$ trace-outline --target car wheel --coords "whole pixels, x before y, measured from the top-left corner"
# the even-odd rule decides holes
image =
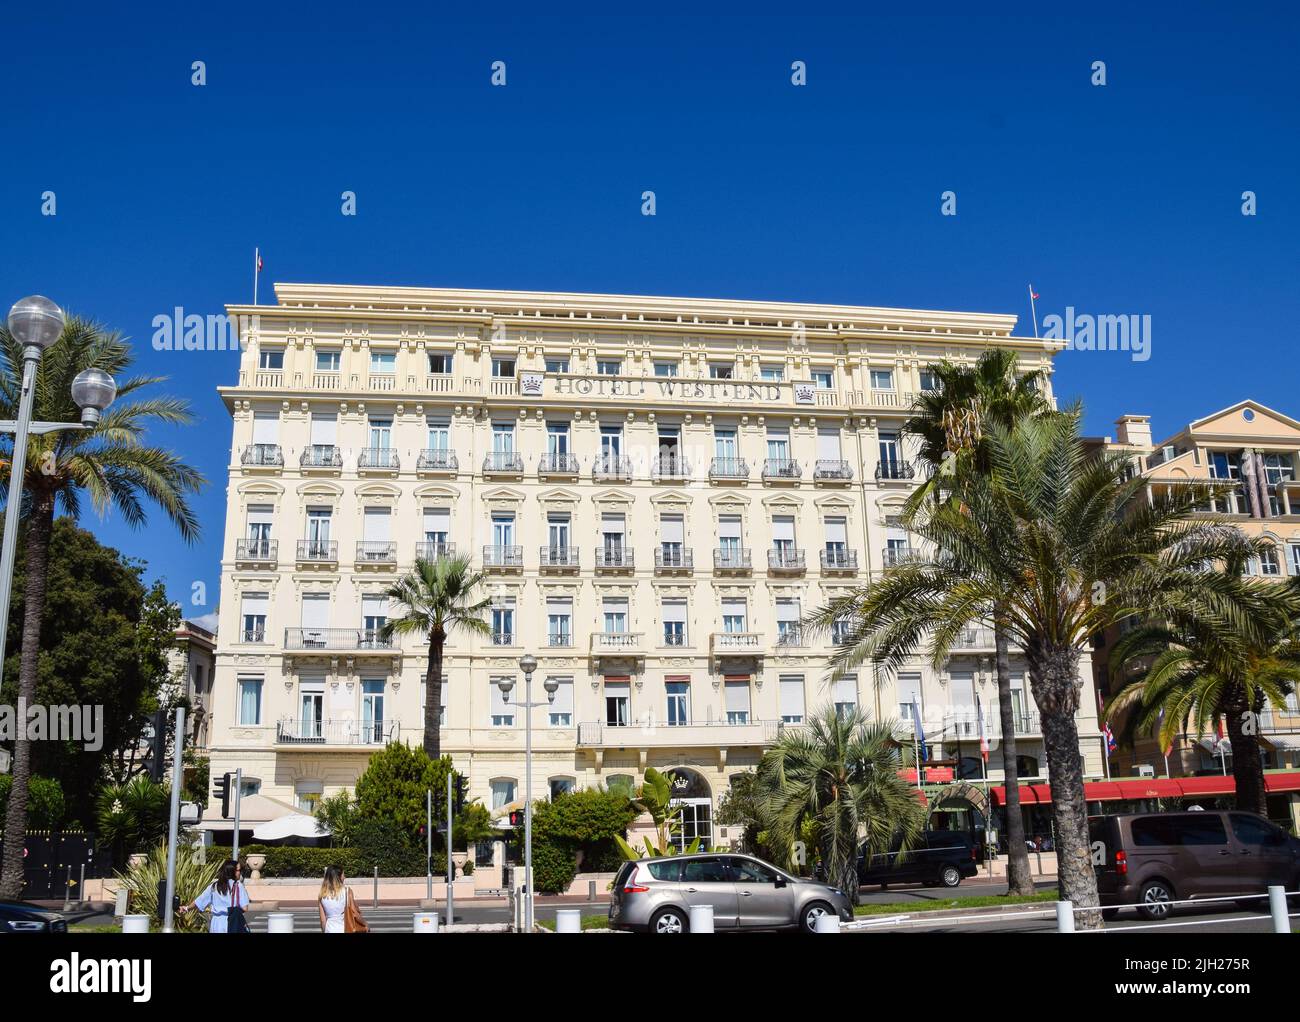
[[[1116,908],[1106,908],[1102,910],[1102,916],[1104,921],[1112,921],[1118,917],[1120,909]]]
[[[1139,899],[1139,912],[1148,920],[1164,919],[1170,912],[1172,906],[1168,903],[1173,900],[1174,894],[1170,886],[1164,880],[1153,880],[1148,882],[1142,887]]]
[[[687,916],[680,909],[670,908],[662,910],[654,915],[651,920],[650,929],[651,933],[689,933],[689,924]]]
[[[954,865],[949,865],[942,868],[939,875],[939,881],[944,887],[953,888],[959,886],[962,878],[959,870]]]
[[[808,904],[802,911],[801,920],[801,927],[804,932],[811,933],[816,932],[817,921],[824,916],[834,914],[834,910],[828,903],[817,901]]]

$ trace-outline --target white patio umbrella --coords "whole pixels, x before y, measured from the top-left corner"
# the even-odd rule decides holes
[[[329,836],[331,832],[327,828],[323,831],[318,830],[316,818],[310,815],[294,813],[258,824],[252,831],[254,841],[269,841],[282,840],[293,837],[306,838],[316,838]]]

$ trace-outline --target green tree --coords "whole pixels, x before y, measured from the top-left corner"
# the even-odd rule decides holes
[[[940,554],[932,560],[891,567],[865,586],[819,610],[821,621],[850,617],[853,633],[831,658],[835,672],[869,661],[887,671],[896,670],[926,646],[934,663],[943,663],[956,637],[997,603],[1005,611],[1009,637],[1025,651],[1032,693],[1038,707],[1052,785],[1060,896],[1085,909],[1099,905],[1089,845],[1077,722],[1082,684],[1078,673],[1081,656],[1108,627],[1137,612],[1172,621],[1189,614],[1217,620],[1243,636],[1255,636],[1277,607],[1279,586],[1212,569],[1240,555],[1247,541],[1235,526],[1198,520],[1195,509],[1223,488],[1194,485],[1145,501],[1145,480],[1127,478],[1125,458],[1109,455],[1089,457],[1082,444],[1077,412],[1022,422],[1009,430],[995,424],[987,431],[992,485],[962,487],[960,498],[919,510],[911,527]],[[1080,927],[1100,927],[1100,913],[1082,913]]]
[[[405,608],[403,616],[387,621],[380,633],[386,638],[411,634],[425,636],[429,645],[424,714],[424,750],[432,761],[440,758],[440,725],[444,646],[448,636],[459,630],[486,636],[491,630],[482,616],[491,601],[480,597],[483,575],[473,570],[467,557],[441,557],[433,560],[416,559],[414,571],[399,579],[387,592],[388,599]]]
[[[763,815],[765,803],[756,771],[746,771],[732,776],[729,786],[719,799],[713,822],[720,826],[743,828],[742,846],[748,853],[764,855],[765,850],[762,838],[766,825]]]
[[[348,790],[344,789],[332,796],[321,798],[314,813],[318,834],[330,834],[332,847],[346,847],[351,844],[352,836],[358,817],[356,804]]]
[[[924,815],[914,789],[899,776],[897,750],[903,739],[890,722],[873,721],[858,708],[842,713],[828,705],[812,715],[806,728],[783,732],[763,757],[758,768],[758,786],[765,803],[762,816],[769,821],[769,849],[783,867],[794,870],[799,864],[799,844],[811,828],[819,857],[829,881],[855,901],[858,888],[857,864],[860,848],[871,854],[886,847],[898,835],[908,848],[922,830]]]
[[[154,665],[164,663],[175,638],[166,622],[178,619],[178,609],[167,600],[161,582],[148,587],[143,580],[145,565],[104,544],[65,516],[55,521],[50,540],[45,605],[37,665],[36,704],[103,708],[98,743],[44,741],[31,743],[31,767],[35,774],[60,778],[66,798],[69,818],[89,823],[95,816],[95,796],[106,777],[120,783],[142,770],[142,739],[154,710],[161,706],[168,674]],[[13,706],[18,698],[20,653],[17,640],[10,644],[0,702]],[[11,607],[10,636],[19,635],[25,611],[20,602]],[[25,563],[22,557],[16,563],[16,594],[25,591]]]
[[[142,775],[122,784],[106,784],[99,794],[97,807],[98,839],[111,848],[115,862],[122,863],[129,855],[145,851],[167,836],[169,825],[170,796],[167,788]]]
[[[66,817],[66,804],[62,788],[58,779],[33,776],[29,783],[28,828],[40,830],[57,830],[62,826]],[[13,781],[9,775],[0,775],[0,823],[7,815],[8,800]]]
[[[671,778],[652,767],[646,769],[643,783],[638,789],[632,804],[638,815],[643,812],[650,816],[656,830],[656,841],[652,844],[649,838],[645,839],[645,855],[658,856],[673,854],[676,849],[671,839],[679,830],[682,807],[673,803]],[[615,840],[626,859],[633,860],[641,858],[643,854],[632,846],[621,836],[615,836]],[[693,851],[698,847],[698,838],[686,850]]]
[[[150,848],[145,862],[138,868],[116,874],[117,878],[128,892],[129,912],[150,915],[152,930],[160,930],[163,924],[158,897],[158,884],[166,879],[168,851],[166,841]],[[221,864],[218,860],[204,863],[182,849],[176,860],[175,891],[183,906],[189,904],[215,880]],[[201,911],[183,914],[175,913],[173,921],[176,932],[183,933],[207,932],[209,916]]]
[[[198,520],[188,500],[204,482],[201,475],[172,452],[143,442],[148,424],[184,425],[192,421],[186,402],[173,397],[136,397],[140,390],[163,381],[157,377],[137,376],[118,381],[118,402],[106,410],[93,429],[56,432],[30,438],[26,464],[0,472],[0,487],[7,491],[9,473],[22,470],[26,500],[25,569],[18,696],[28,703],[35,702],[44,621],[50,547],[57,503],[73,518],[78,517],[85,497],[101,515],[113,508],[129,525],[137,527],[146,523],[145,499],[160,507],[188,542],[198,537]],[[84,369],[97,368],[117,378],[132,365],[131,349],[122,336],[81,318],[71,317],[58,340],[46,349],[36,373],[34,419],[76,423],[81,415],[71,396],[72,381]],[[5,823],[3,863],[0,867],[0,897],[18,898],[24,885],[22,855],[32,757],[31,743],[21,737],[15,744],[10,809]],[[17,419],[23,376],[22,348],[6,329],[0,329],[0,418]]]
[[[1021,373],[1017,353],[1004,349],[995,349],[984,352],[972,367],[944,361],[932,368],[938,386],[917,398],[903,432],[918,438],[920,456],[930,467],[929,478],[909,500],[907,520],[924,504],[962,497],[956,484],[984,486],[989,485],[990,465],[985,433],[989,423],[1010,428],[1023,419],[1050,414],[1053,410],[1043,395],[1045,376],[1041,371]],[[1005,814],[1008,855],[1008,895],[1026,895],[1034,893],[1019,797],[1017,753],[1007,622],[998,602],[991,606],[989,618],[993,628],[1000,728],[1000,749],[1006,796]],[[955,472],[959,464],[967,470]]]
[[[1300,619],[1285,614],[1273,622],[1262,645],[1254,646],[1229,634],[1219,622],[1192,620],[1177,624],[1144,624],[1122,636],[1112,651],[1112,669],[1115,680],[1131,677],[1130,666],[1139,669],[1141,674],[1120,690],[1106,709],[1121,716],[1133,712],[1135,730],[1155,737],[1163,750],[1170,748],[1179,733],[1192,727],[1203,737],[1221,717],[1225,721],[1232,752],[1237,809],[1267,816],[1263,760],[1259,744],[1259,716],[1269,705],[1285,713],[1285,702],[1300,677]]]
[[[416,837],[426,822],[426,792],[432,788],[435,821],[445,815],[447,778],[453,771],[450,758],[431,759],[422,748],[412,748],[394,741],[372,756],[366,770],[356,783],[356,810],[359,819],[378,819],[391,820],[410,836]]]

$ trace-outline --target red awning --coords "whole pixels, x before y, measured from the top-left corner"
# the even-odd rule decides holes
[[[1231,795],[1235,793],[1235,782],[1231,775],[1197,777],[1136,779],[1084,783],[1084,793],[1086,802],[1111,801],[1133,801],[1152,798],[1207,797]],[[1268,793],[1300,792],[1300,772],[1265,773],[1265,786]],[[1048,804],[1052,801],[1050,785],[1034,784],[1020,787],[1020,800],[1023,805]],[[995,804],[1005,805],[1005,787],[991,787],[990,792]]]

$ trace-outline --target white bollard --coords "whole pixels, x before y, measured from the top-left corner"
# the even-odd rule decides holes
[[[1057,933],[1075,933],[1074,909],[1071,901],[1056,901]]]
[[[814,933],[841,933],[841,928],[840,921],[837,915],[826,913],[816,919]]]
[[[294,933],[294,918],[291,912],[273,912],[267,914],[267,933]]]
[[[1291,929],[1288,914],[1286,895],[1284,886],[1272,885],[1268,887],[1269,905],[1273,923],[1273,933],[1290,933]]]
[[[556,911],[556,933],[581,933],[581,911],[576,909],[562,909]]]
[[[116,891],[114,915],[119,918],[126,917],[128,906],[129,891],[124,887]]]
[[[426,912],[424,913],[416,913],[413,917],[413,932],[418,933],[424,932],[433,933],[437,933],[439,929],[439,914],[436,912]]]
[[[714,933],[714,908],[711,904],[690,906],[689,915],[689,929],[691,933]]]
[[[143,914],[127,914],[122,917],[122,933],[148,933],[150,930],[150,916]]]

